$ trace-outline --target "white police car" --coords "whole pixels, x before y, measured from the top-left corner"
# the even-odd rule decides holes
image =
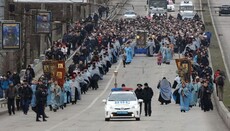
[[[140,119],[140,107],[139,103],[143,102],[143,100],[141,99],[138,100],[134,92],[132,91],[113,91],[109,94],[108,98],[103,100],[103,101],[105,104],[105,121],[109,121],[110,119],[123,118],[135,118],[138,122]]]

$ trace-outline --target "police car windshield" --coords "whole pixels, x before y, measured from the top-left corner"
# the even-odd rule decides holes
[[[108,101],[136,101],[136,98],[134,94],[130,94],[126,93],[122,94],[123,93],[119,94],[111,94],[109,97]]]
[[[180,6],[180,10],[183,11],[193,11],[194,9],[194,7],[192,6]]]

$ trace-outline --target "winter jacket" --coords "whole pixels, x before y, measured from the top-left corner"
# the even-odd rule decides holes
[[[143,90],[143,94],[142,92],[144,102],[147,101],[151,101],[151,100],[153,96],[153,92],[152,88],[148,87],[145,87]]]

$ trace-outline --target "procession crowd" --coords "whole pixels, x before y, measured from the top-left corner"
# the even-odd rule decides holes
[[[1,81],[1,95],[5,90],[5,96],[8,100],[8,108],[9,114],[15,114],[14,107],[16,97],[16,105],[18,110],[22,109],[26,115],[30,105],[37,115],[36,118],[37,122],[42,115],[44,122],[48,117],[44,112],[46,106],[55,112],[59,109],[64,109],[69,103],[76,104],[77,100],[81,100],[81,96],[91,89],[96,90],[99,88],[98,81],[103,80],[103,76],[107,73],[112,65],[118,61],[121,54],[124,66],[131,63],[134,56],[137,42],[135,32],[137,29],[147,30],[149,35],[146,48],[148,56],[157,56],[157,64],[165,63],[170,64],[175,52],[180,53],[186,58],[192,61],[192,73],[186,79],[187,75],[183,76],[184,80],[177,76],[172,86],[165,76],[157,85],[160,90],[159,100],[162,105],[171,103],[172,88],[176,88],[173,94],[176,103],[180,104],[181,111],[189,111],[190,108],[199,104],[202,110],[207,111],[212,110],[213,106],[211,100],[211,95],[214,89],[213,82],[216,82],[217,87],[221,87],[218,78],[224,76],[222,72],[215,76],[215,80],[212,79],[213,73],[208,60],[208,47],[210,43],[210,35],[205,33],[205,27],[203,22],[199,19],[189,19],[181,20],[171,16],[161,15],[163,16],[153,15],[152,19],[145,17],[139,17],[133,21],[120,19],[114,21],[104,20],[98,21],[99,17],[95,13],[93,17],[89,16],[87,21],[82,22],[80,21],[76,22],[73,28],[66,33],[61,41],[54,42],[54,47],[46,55],[48,59],[55,59],[60,60],[70,55],[70,49],[76,50],[79,46],[79,51],[73,57],[73,63],[69,66],[65,80],[64,85],[59,85],[57,80],[51,78],[45,74],[38,80],[33,79],[35,75],[33,70],[29,65],[26,71],[26,77],[21,83],[19,75],[15,79],[15,73],[7,75]],[[140,99],[144,99],[144,103],[149,105],[145,107],[146,114],[151,115],[151,104],[152,92],[151,98],[146,98],[149,96],[137,95]],[[53,50],[60,50],[65,57],[52,57]],[[142,90],[140,83],[137,90]],[[148,88],[148,83],[144,85]],[[190,72],[184,72],[186,74]]]
[[[213,105],[211,100],[211,96],[214,90],[215,85],[220,102],[223,100],[223,95],[225,75],[224,71],[218,70],[214,73],[213,73],[209,60],[208,48],[210,44],[211,34],[210,32],[205,32],[205,27],[204,23],[200,20],[198,15],[193,19],[187,19],[181,20],[179,16],[176,18],[169,16],[168,19],[163,16],[152,16],[156,18],[149,23],[154,26],[148,30],[152,36],[152,39],[150,36],[148,43],[148,51],[149,56],[153,56],[153,53],[157,53],[157,64],[160,65],[163,63],[170,64],[175,51],[182,54],[182,58],[189,61],[189,63],[183,63],[181,60],[180,71],[178,68],[178,76],[174,79],[173,85],[166,79],[167,75],[158,83],[157,87],[160,91],[159,99],[158,100],[162,105],[171,103],[172,95],[177,105],[180,104],[181,112],[185,112],[190,110],[194,106],[199,105],[204,112],[211,110],[213,110]],[[138,85],[137,89],[141,89]],[[173,93],[172,89],[176,89]],[[146,26],[149,28],[150,26]]]

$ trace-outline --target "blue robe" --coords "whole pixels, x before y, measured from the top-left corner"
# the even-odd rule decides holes
[[[166,48],[165,51],[165,62],[169,62],[169,64],[172,59],[172,52],[170,48]]]
[[[66,94],[63,88],[62,87],[60,94],[60,106],[63,106],[65,101],[65,94]]]
[[[189,109],[189,104],[190,100],[188,99],[190,98],[189,94],[190,96],[189,91],[187,86],[183,88],[181,86],[179,90],[180,91],[178,91],[180,95],[180,110],[189,111],[190,107]]]
[[[65,103],[70,102],[71,102],[70,98],[71,97],[67,98],[67,92],[71,92],[70,83],[70,81],[66,81],[64,84],[65,94],[64,98],[65,97],[64,101]]]
[[[193,98],[194,103],[197,104],[198,100],[198,91],[199,91],[201,87],[201,83],[195,83],[194,85]]]
[[[198,61],[198,55],[195,55],[193,58],[193,62],[196,64],[199,64],[197,63]]]
[[[126,63],[131,63],[133,57],[132,53],[133,55],[132,51],[132,48],[130,47],[125,47],[126,57]]]
[[[158,100],[163,103],[164,102],[166,102],[166,104],[169,103],[171,103],[171,95],[172,97],[171,85],[169,81],[165,79],[161,80],[159,83],[160,95],[159,99]],[[163,98],[163,100],[161,99],[160,98]]]
[[[146,46],[147,50],[147,56],[153,56],[154,52],[154,42],[152,41],[148,41],[147,44],[147,48]]]
[[[160,49],[161,54],[162,52],[162,60],[164,64],[166,61],[166,57],[167,59],[166,54],[166,47],[161,46]]]
[[[31,85],[32,93],[31,106],[31,107],[35,107],[36,105],[36,94],[35,96],[37,85],[33,84]]]
[[[51,89],[51,84],[48,84],[47,93],[47,103],[46,101],[47,105],[48,106],[52,105],[51,94],[52,94]]]

